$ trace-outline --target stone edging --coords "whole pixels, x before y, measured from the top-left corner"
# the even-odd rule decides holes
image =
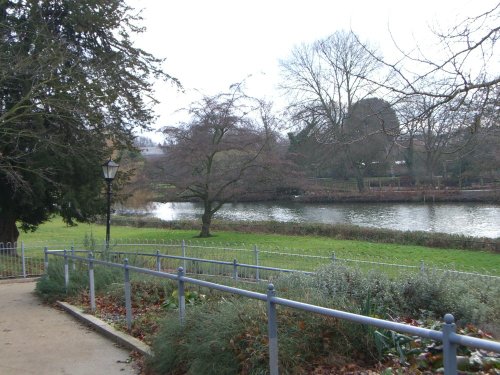
[[[77,319],[90,326],[105,336],[109,338],[118,344],[128,349],[136,351],[144,355],[151,355],[152,353],[150,347],[141,341],[129,335],[117,330],[108,324],[92,315],[84,313],[82,310],[65,302],[57,301],[57,305],[69,313]]]

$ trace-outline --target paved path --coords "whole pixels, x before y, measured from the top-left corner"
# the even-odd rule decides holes
[[[75,320],[66,313],[42,304],[34,294],[35,283],[31,282],[24,283],[0,283],[0,375],[29,375],[33,374],[42,375],[62,374],[79,375],[108,375],[121,374],[128,375],[139,373],[128,363],[129,351],[118,347],[111,341],[98,334]]]

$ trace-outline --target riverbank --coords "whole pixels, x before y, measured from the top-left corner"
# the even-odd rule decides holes
[[[338,192],[325,190],[309,191],[302,195],[281,197],[282,200],[291,200],[306,203],[411,203],[421,202],[426,203],[430,202],[435,203],[441,202],[452,203],[487,203],[496,204],[500,203],[500,189],[482,189],[470,190],[448,189],[423,189],[419,190],[393,189],[390,190],[373,188],[362,193],[354,192]]]
[[[330,238],[338,240],[353,240],[406,245],[412,245],[436,248],[472,250],[491,251],[500,254],[500,238],[473,237],[460,235],[414,231],[403,231],[375,228],[369,228],[352,225],[337,225],[277,222],[253,222],[243,221],[239,222],[214,220],[211,227],[213,232],[228,231],[242,233],[269,234],[276,234],[290,236],[317,236]],[[120,226],[130,226],[138,228],[159,228],[173,230],[199,230],[201,225],[199,221],[190,220],[176,221],[166,221],[149,217],[125,216],[113,216],[113,224]]]
[[[305,188],[287,189],[280,192],[275,191],[255,192],[245,192],[233,198],[233,202],[270,202],[274,201],[289,202],[318,203],[434,203],[442,202],[449,203],[479,203],[500,204],[500,188],[497,184],[479,185],[463,189],[455,187],[443,186],[436,187],[426,186],[413,187],[393,185],[372,185],[366,188],[364,192],[358,191],[347,185],[344,189],[339,186],[333,188],[319,184],[311,184]],[[144,205],[147,201],[162,202],[173,202],[178,201],[178,196],[172,194],[169,190],[155,193],[142,191],[135,191],[129,199],[129,205],[133,206]],[[186,202],[185,199],[178,202]],[[197,200],[187,200],[193,202]]]

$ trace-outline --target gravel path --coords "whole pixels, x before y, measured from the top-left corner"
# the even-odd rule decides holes
[[[129,351],[118,347],[111,341],[95,332],[78,322],[67,314],[54,308],[42,304],[34,294],[35,282],[17,282],[7,283],[1,282],[0,287],[0,374],[5,375],[55,374],[90,375],[139,374],[129,362]]]

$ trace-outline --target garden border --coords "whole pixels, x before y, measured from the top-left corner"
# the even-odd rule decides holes
[[[279,371],[278,350],[277,305],[286,306],[292,308],[377,327],[443,342],[443,365],[445,375],[457,375],[457,345],[463,345],[500,353],[500,343],[490,340],[486,340],[457,334],[453,315],[447,313],[444,317],[444,323],[441,331],[417,327],[410,325],[318,306],[278,297],[273,284],[268,284],[267,294],[265,294],[186,277],[183,268],[179,266],[177,275],[129,265],[126,258],[123,264],[94,259],[91,252],[88,258],[71,255],[66,251],[49,251],[45,248],[45,272],[49,268],[48,255],[64,258],[64,277],[66,290],[69,285],[69,259],[82,262],[88,264],[89,279],[90,305],[91,311],[95,311],[94,264],[123,269],[124,273],[124,287],[127,329],[131,331],[132,321],[132,309],[131,294],[130,271],[168,279],[178,282],[179,317],[181,325],[185,324],[186,311],[185,288],[185,283],[189,283],[204,287],[263,301],[267,306],[268,332],[269,367],[271,375],[278,375]]]

